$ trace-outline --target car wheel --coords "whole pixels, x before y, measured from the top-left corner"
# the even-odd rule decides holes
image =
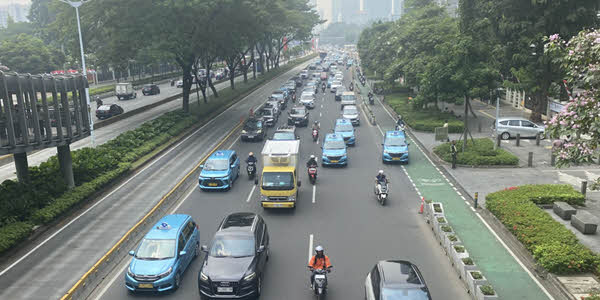
[[[510,138],[510,134],[507,132],[505,132],[501,134],[501,139],[506,140],[508,140]]]
[[[179,272],[175,275],[174,284],[174,290],[175,290],[179,289],[181,282],[181,276]]]
[[[231,190],[233,188],[234,184],[234,183],[233,179],[230,179],[229,186],[229,190]]]

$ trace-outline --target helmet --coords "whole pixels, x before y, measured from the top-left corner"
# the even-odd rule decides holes
[[[315,158],[315,155],[311,155],[310,157],[311,159]]]
[[[253,156],[254,155],[253,152],[249,152],[249,156]]]
[[[317,252],[324,251],[324,248],[321,246],[319,245],[315,247],[315,251]]]
[[[315,119],[314,124],[318,124],[318,120],[317,122]]]
[[[385,172],[383,170],[379,170],[378,172],[379,174],[383,174]]]

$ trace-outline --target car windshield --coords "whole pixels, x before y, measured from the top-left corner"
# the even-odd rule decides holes
[[[254,238],[247,236],[218,236],[213,240],[209,255],[209,256],[214,257],[246,257],[254,255],[255,247]]]
[[[324,149],[329,150],[341,150],[346,148],[346,146],[343,140],[329,140],[331,141],[326,141],[324,145]]]
[[[273,140],[295,140],[295,138],[294,133],[288,132],[275,132],[273,136]]]
[[[313,99],[312,95],[303,94],[301,97],[301,100],[313,100]]]
[[[343,95],[342,98],[342,100],[349,101],[355,101],[355,97],[352,95]]]
[[[388,137],[385,142],[385,145],[388,146],[397,146],[402,147],[406,146],[406,141],[404,138],[400,137]]]
[[[272,110],[261,110],[261,115],[264,116],[271,116],[273,115],[271,111]]]
[[[305,114],[305,110],[301,108],[294,108],[293,110],[292,108],[290,114],[295,115],[303,115]]]
[[[351,124],[343,123],[341,124],[337,124],[335,128],[335,131],[338,132],[348,132],[353,130],[353,126]]]
[[[291,190],[294,188],[293,175],[291,172],[264,172],[262,179],[262,188],[265,190]]]
[[[229,166],[229,161],[225,159],[209,159],[204,166],[204,170],[211,171],[220,171],[227,170]]]
[[[144,88],[150,88],[153,86],[149,85],[144,85]]]
[[[143,239],[135,255],[136,259],[147,260],[159,260],[173,258],[175,255],[175,249],[176,239]]]
[[[345,108],[344,109],[343,114],[354,115],[354,114],[358,114],[358,112],[356,108],[354,107],[347,107]]]
[[[244,126],[244,130],[256,130],[262,128],[262,123],[257,121],[250,121],[252,122],[247,122]]]
[[[407,294],[411,300],[428,300],[429,298],[426,292],[419,288],[405,289],[400,289],[382,288],[382,300],[400,300],[407,299]]]

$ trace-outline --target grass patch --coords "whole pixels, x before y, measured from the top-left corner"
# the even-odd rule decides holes
[[[494,144],[492,140],[487,138],[474,139],[474,143],[470,138],[467,142],[467,147],[465,152],[462,152],[463,146],[463,142],[457,142],[457,163],[462,165],[479,166],[504,165],[518,165],[519,161],[518,157],[507,151],[499,148],[495,150],[493,148]],[[434,153],[447,162],[452,162],[451,143],[444,143],[434,148]]]
[[[447,119],[448,123],[448,129],[449,133],[462,133],[464,129],[464,124],[462,120],[455,119],[457,118],[449,113],[445,113],[436,108],[420,109],[414,109],[408,100],[408,93],[404,92],[388,94],[385,98],[386,102],[400,115],[401,115],[406,123],[414,130],[428,132],[434,132],[436,127],[442,127]]]

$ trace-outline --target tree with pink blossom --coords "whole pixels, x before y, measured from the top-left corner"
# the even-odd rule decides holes
[[[556,34],[547,38],[545,46],[545,53],[549,54],[553,59],[567,74],[566,80],[570,86],[584,91],[575,93],[563,110],[546,123],[547,131],[551,138],[558,139],[568,137],[563,141],[559,141],[554,144],[553,150],[557,157],[557,166],[561,167],[573,164],[591,163],[599,152],[600,132],[600,30],[584,30],[577,35],[566,41]],[[596,188],[600,187],[600,177],[592,186]]]

